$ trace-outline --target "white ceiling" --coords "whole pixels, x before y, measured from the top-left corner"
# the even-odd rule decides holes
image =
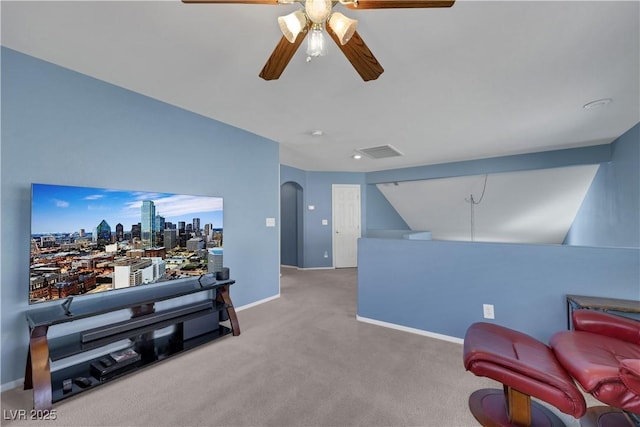
[[[412,230],[430,231],[434,240],[551,244],[562,244],[569,230],[598,169],[598,165],[585,165],[541,170],[448,178],[406,182],[379,184],[378,188],[394,207]],[[474,203],[472,216],[470,203],[472,195]]]
[[[280,38],[276,17],[294,10],[295,6],[184,4],[178,1],[43,1],[2,1],[2,45],[261,135],[281,144],[281,163],[308,170],[341,171],[368,171],[590,145],[610,142],[640,121],[640,3],[636,1],[532,1],[462,1],[447,9],[341,10],[348,16],[359,20],[358,32],[386,70],[378,80],[364,83],[333,43],[327,56],[306,63],[303,45],[278,81],[265,82],[257,76]],[[350,159],[354,150],[390,143],[405,156],[388,159]],[[600,98],[613,98],[613,102],[605,108],[585,110],[582,105]],[[324,137],[309,136],[313,129],[322,129]]]

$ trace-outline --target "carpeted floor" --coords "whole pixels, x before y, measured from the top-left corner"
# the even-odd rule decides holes
[[[36,422],[32,420],[11,420],[10,411],[32,408],[32,393],[19,388],[2,393],[3,425],[94,426],[413,426],[461,427],[478,425],[467,408],[467,397],[478,388],[500,386],[491,380],[476,377],[463,369],[461,345],[359,322],[355,319],[357,298],[357,269],[299,271],[295,269],[282,269],[281,298],[238,312],[242,334],[237,337],[229,336],[54,405],[56,419]],[[571,425],[578,425],[571,417],[562,416]]]

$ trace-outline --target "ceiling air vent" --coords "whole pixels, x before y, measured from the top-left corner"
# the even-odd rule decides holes
[[[397,149],[390,145],[385,145],[381,146],[359,149],[358,151],[372,158],[377,159],[393,157],[402,156],[403,154],[397,150]]]

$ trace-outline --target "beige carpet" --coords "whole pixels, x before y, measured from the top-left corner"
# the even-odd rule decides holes
[[[491,380],[476,377],[463,369],[461,345],[368,324],[356,321],[357,281],[355,269],[303,271],[283,269],[280,298],[238,313],[242,334],[238,337],[229,336],[54,405],[56,421],[12,421],[9,410],[32,408],[32,392],[16,389],[2,393],[3,425],[90,426],[415,426],[460,427],[477,425],[467,407],[467,398],[475,389],[500,386]],[[571,425],[579,425],[570,417],[562,416]]]

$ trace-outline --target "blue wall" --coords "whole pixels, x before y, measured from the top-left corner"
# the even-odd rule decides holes
[[[360,173],[330,172],[307,172],[306,205],[315,205],[315,210],[306,210],[304,239],[305,243],[305,267],[333,267],[333,261],[332,242],[333,238],[332,229],[332,184],[354,184],[361,185],[361,195],[362,205],[366,205],[366,194],[364,190],[364,174]],[[361,212],[361,229],[366,230],[366,212]],[[328,220],[328,225],[322,225],[323,218]],[[327,258],[323,257],[326,250]]]
[[[367,221],[367,236],[373,230],[410,230],[410,228],[403,219],[378,188],[375,184],[367,184],[366,189],[367,199],[366,203]]]
[[[601,165],[587,194],[564,243],[572,245],[630,247],[640,247],[640,124],[637,124],[612,144],[612,157],[610,162]]]
[[[280,183],[294,182],[302,187],[303,197],[303,220],[304,224],[303,241],[304,255],[299,267],[308,268],[319,268],[332,267],[332,239],[331,228],[332,214],[332,184],[355,184],[361,186],[361,207],[363,236],[370,230],[410,230],[406,223],[379,190],[375,185],[365,185],[366,173],[325,172],[311,172],[284,165],[282,165]],[[330,221],[326,227],[321,224],[322,218]],[[315,210],[311,211],[307,209],[308,205],[315,205]],[[324,259],[324,251],[328,252],[328,257]]]
[[[393,230],[393,235],[401,235],[403,230],[409,229],[406,223],[377,188],[375,184],[481,174],[520,171],[590,164],[605,164],[612,160],[612,144],[525,154],[425,166],[361,173],[310,172],[287,166],[281,166],[280,183],[296,182],[303,188],[305,229],[303,234],[305,255],[301,266],[306,268],[331,267],[331,226],[320,226],[321,219],[331,219],[331,184],[360,184],[362,188],[362,225],[365,235],[370,232],[379,237],[386,230]],[[316,205],[316,211],[307,211],[307,205]],[[328,258],[323,258],[324,251],[328,251]]]
[[[279,254],[273,249],[279,246],[279,227],[265,228],[265,217],[279,218],[279,152],[277,143],[247,132],[7,49],[2,48],[1,236],[1,255],[2,385],[23,377],[29,334],[23,312],[28,308],[30,210],[30,183],[37,182],[219,196],[224,197],[225,264],[237,282],[232,288],[232,297],[236,307],[279,295]]]
[[[359,243],[358,300],[358,315],[370,319],[461,338],[470,324],[482,320],[482,304],[495,304],[496,322],[530,334],[544,341],[556,331],[566,327],[566,293],[640,300],[640,252],[638,248],[640,165],[638,124],[612,144],[608,145],[482,160],[371,173],[367,175],[367,182],[391,182],[406,179],[423,179],[489,172],[499,172],[594,163],[601,163],[600,169],[567,239],[568,245],[519,245],[461,242],[361,239]],[[390,282],[380,281],[381,269]]]
[[[638,299],[640,278],[640,250],[624,248],[596,248],[556,245],[528,245],[365,238],[359,240],[358,297],[358,316],[462,339],[469,325],[478,321],[491,321],[529,334],[545,342],[555,332],[567,328],[566,294],[588,295],[627,299]],[[482,306],[486,303],[495,306],[495,320],[484,320]]]
[[[336,172],[310,172],[283,165],[281,168],[280,183],[295,182],[302,187],[303,195],[303,221],[304,225],[303,240],[303,262],[299,266],[303,268],[329,268],[333,266],[332,239],[332,184],[352,184],[361,186],[361,192],[362,206],[366,206],[366,192],[364,188],[364,173]],[[366,229],[366,212],[363,207],[362,216],[362,229]],[[323,219],[329,220],[327,225],[322,225]],[[315,210],[309,210],[308,205],[313,205]],[[327,257],[323,256],[327,252]]]

